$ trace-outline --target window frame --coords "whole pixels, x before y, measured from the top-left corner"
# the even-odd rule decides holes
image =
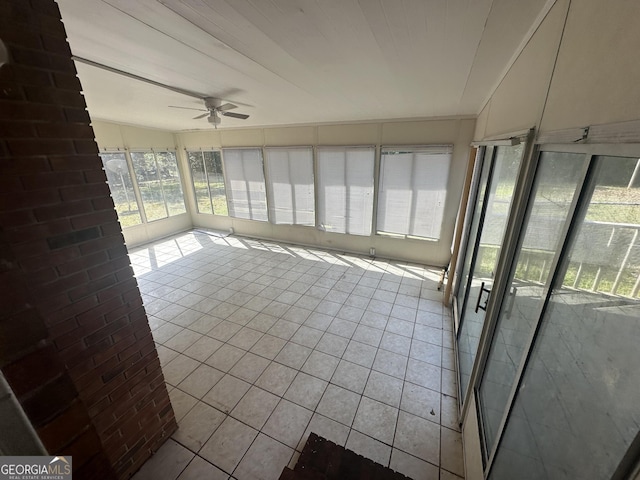
[[[454,144],[432,144],[430,145],[381,145],[379,154],[378,175],[376,191],[376,208],[374,213],[375,221],[375,236],[436,242],[440,241],[442,237],[442,228],[444,221],[449,182],[453,160]],[[429,155],[448,155],[446,170],[446,175],[444,179],[444,194],[442,200],[442,206],[440,210],[440,221],[437,227],[438,231],[437,236],[431,237],[407,233],[389,232],[381,229],[380,226],[382,222],[380,217],[381,213],[380,203],[384,195],[384,177],[385,155],[391,157],[395,154],[403,154],[413,154],[411,166],[411,178],[415,178],[416,163],[419,159],[415,157],[417,153],[425,153]],[[409,217],[410,225],[417,216],[417,202],[412,199],[411,205],[411,213]],[[411,187],[411,194],[412,198],[417,194],[417,185],[412,182]]]
[[[225,186],[225,192],[227,200],[228,216],[230,218],[242,220],[251,221],[271,223],[269,216],[269,208],[267,190],[267,185],[265,171],[265,161],[263,147],[254,147],[249,146],[245,147],[224,147],[220,148],[223,167]],[[236,150],[255,150],[259,152],[261,164],[262,179],[264,187],[265,205],[266,215],[264,220],[249,218],[239,217],[231,214],[231,208],[232,202],[229,200],[233,198],[231,194],[232,190],[229,178],[229,170],[227,167],[227,160],[225,157],[225,151],[233,151]],[[248,204],[251,204],[250,198],[248,198]],[[243,167],[243,174],[244,172],[244,165]]]
[[[193,191],[196,214],[211,215],[221,217],[229,217],[228,210],[228,205],[227,182],[225,171],[224,162],[221,148],[203,149],[205,148],[195,149],[184,148],[187,166],[189,172],[190,182]],[[221,171],[222,178],[224,185],[224,196],[227,209],[227,215],[215,213],[212,191],[204,156],[205,151],[213,153],[218,152],[220,157]],[[207,190],[211,208],[211,212],[200,212],[199,209],[198,196],[196,191],[194,177],[189,158],[189,153],[200,153],[207,186]]]
[[[112,155],[115,154],[122,154],[126,163],[128,172],[132,186],[134,196],[140,217],[140,222],[126,227],[122,227],[122,223],[118,214],[118,220],[121,224],[121,228],[130,228],[139,226],[148,223],[143,206],[139,188],[128,149],[105,149],[97,153],[100,158],[102,163],[111,197],[113,198],[113,194],[111,190],[111,187],[106,170],[106,166],[102,157],[102,154]],[[114,202],[114,208],[117,214],[117,208],[115,208],[115,200]]]
[[[185,195],[185,191],[183,181],[183,175],[180,170],[180,162],[176,149],[152,149],[126,149],[129,164],[134,176],[134,180],[138,195],[140,196],[140,200],[144,217],[143,223],[150,223],[168,219],[189,213],[187,207]],[[146,211],[144,201],[136,173],[132,154],[136,153],[152,153],[156,170],[156,176],[160,185],[163,203],[165,208],[166,216],[157,219],[149,220]],[[182,200],[184,208],[184,212],[171,214],[167,200],[162,179],[159,173],[159,167],[157,157],[157,153],[173,153],[175,159],[179,182],[182,194]]]
[[[364,237],[371,237],[375,231],[376,205],[376,191],[377,145],[319,145],[315,147],[316,159],[316,185],[319,187],[322,176],[322,169],[320,156],[323,150],[343,150],[345,155],[344,170],[344,184],[349,191],[350,182],[347,182],[348,172],[347,151],[356,149],[369,150],[372,152],[371,172],[371,215],[369,219],[369,233],[366,234],[354,233],[349,232],[349,228],[348,221],[350,217],[348,208],[349,202],[347,198],[348,193],[345,193],[345,232],[337,231],[327,230],[322,221],[321,215],[326,214],[322,205],[323,198],[322,188],[316,188],[316,222],[317,228],[327,233],[331,233]]]
[[[317,218],[317,193],[316,182],[317,178],[316,171],[316,153],[313,146],[302,145],[304,146],[269,146],[263,148],[263,164],[265,180],[267,207],[269,222],[274,225],[284,225],[302,227],[317,227],[318,223]],[[285,151],[289,150],[306,150],[310,155],[311,164],[312,196],[313,210],[312,215],[313,219],[312,223],[297,223],[295,219],[297,211],[295,208],[295,199],[296,195],[294,190],[295,184],[289,183],[291,190],[293,223],[279,222],[275,221],[275,210],[276,208],[271,199],[275,199],[271,172],[269,164],[268,151]],[[291,178],[291,158],[288,158],[287,167],[290,180]]]

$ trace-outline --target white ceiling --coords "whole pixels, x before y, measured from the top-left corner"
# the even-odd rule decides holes
[[[222,127],[261,126],[477,114],[548,0],[58,0],[73,54],[116,69],[205,96],[220,97],[241,106],[235,111],[250,114],[248,121],[224,117]],[[197,113],[167,107],[171,105],[200,108],[201,100],[78,62],[77,67],[92,118],[177,131],[212,128],[205,119],[191,120]]]

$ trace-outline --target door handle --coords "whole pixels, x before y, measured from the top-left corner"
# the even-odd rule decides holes
[[[510,300],[509,298],[509,303],[507,308],[505,311],[506,318],[510,318],[515,301],[515,298],[517,294],[517,287],[512,287],[511,291],[509,292]]]
[[[477,313],[479,309],[486,311],[491,290],[486,288],[485,287],[485,282],[481,282],[481,287],[476,305],[475,309],[475,313]],[[487,293],[487,297],[485,301],[483,306],[480,305],[483,294],[483,293]]]

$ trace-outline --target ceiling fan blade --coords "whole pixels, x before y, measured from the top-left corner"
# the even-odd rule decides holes
[[[209,112],[205,113],[201,115],[195,116],[197,117],[193,117],[193,119],[199,119],[209,116]]]
[[[217,110],[221,112],[231,110],[239,107],[236,105],[229,103],[227,103],[218,107],[217,106]]]
[[[171,105],[167,107],[173,108],[186,109],[200,111],[206,111],[205,109],[197,108],[188,107],[176,106]]]
[[[224,116],[241,119],[245,119],[249,118],[249,115],[237,113],[220,111],[222,112],[219,113]]]

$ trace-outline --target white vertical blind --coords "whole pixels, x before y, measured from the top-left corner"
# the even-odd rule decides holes
[[[265,148],[265,158],[267,170],[269,209],[271,221],[276,224],[315,225],[315,212],[313,162],[313,151],[311,147],[298,147],[294,148]]]
[[[227,181],[227,189],[229,203],[228,207],[230,216],[240,218],[263,221],[268,221],[264,176],[261,149],[256,148],[248,149],[223,149],[223,159]]]
[[[317,159],[318,163],[318,207],[320,227],[329,232],[343,233],[367,236],[371,234],[373,207],[375,147],[319,147]]]
[[[407,148],[383,148],[381,156],[380,181],[377,216],[377,227],[379,232],[428,238],[439,239],[441,231],[452,148],[451,146],[435,146],[433,147]]]

